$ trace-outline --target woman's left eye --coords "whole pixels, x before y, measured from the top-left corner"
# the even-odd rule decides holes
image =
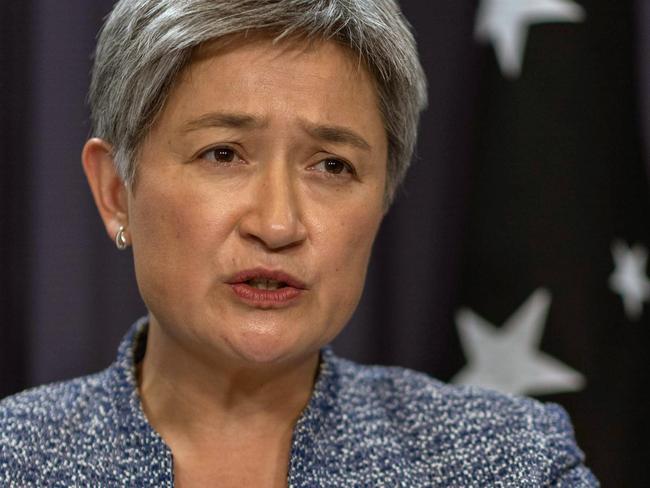
[[[239,157],[236,151],[231,148],[227,147],[216,147],[207,150],[200,154],[199,158],[218,164],[225,164],[225,165],[237,163],[240,158]]]
[[[348,163],[339,159],[329,158],[319,162],[311,168],[333,175],[339,175],[343,173],[354,175],[355,173],[354,168]]]

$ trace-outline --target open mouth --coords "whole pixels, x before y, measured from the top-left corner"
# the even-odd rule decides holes
[[[228,284],[237,284],[246,285],[254,289],[268,291],[280,290],[284,288],[294,288],[303,290],[307,288],[306,284],[293,276],[280,270],[272,270],[261,268],[255,268],[236,273],[226,280]]]
[[[268,309],[287,307],[298,302],[303,295],[308,291],[308,285],[297,278],[281,270],[271,270],[263,268],[255,268],[236,273],[226,280],[236,296],[245,303],[257,308]]]
[[[285,282],[271,279],[259,278],[254,278],[249,280],[245,281],[246,284],[256,289],[263,290],[276,290],[288,287],[289,285]]]

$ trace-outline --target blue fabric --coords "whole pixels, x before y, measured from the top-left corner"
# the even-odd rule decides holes
[[[425,375],[401,368],[361,366],[335,356],[330,348],[322,350],[319,375],[313,393],[294,430],[288,480],[289,487],[450,487],[543,487],[596,487],[598,483],[583,463],[583,455],[576,445],[567,415],[558,405],[544,405],[531,399],[511,397],[479,389],[445,385]],[[172,453],[148,423],[142,410],[135,378],[135,363],[146,339],[146,320],[137,321],[121,343],[116,361],[102,373],[25,391],[0,402],[0,486],[145,486],[173,487]]]

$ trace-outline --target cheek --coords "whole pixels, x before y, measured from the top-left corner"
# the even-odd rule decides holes
[[[327,284],[320,292],[324,312],[320,314],[330,326],[323,342],[329,342],[336,336],[349,320],[357,306],[363,290],[368,262],[375,236],[381,220],[381,215],[373,216],[368,214],[366,210],[355,215],[347,214],[346,220],[337,222],[336,226],[331,227],[325,235],[324,248],[320,253],[324,260],[322,264],[322,272],[327,275],[323,282]]]
[[[214,218],[205,210],[211,208],[194,193],[181,191],[178,187],[170,191],[163,188],[141,188],[142,192],[135,196],[131,222],[134,258],[137,278],[144,293],[166,296],[172,294],[176,290],[190,290],[204,285],[210,278],[207,273],[200,271],[210,269],[210,264],[205,260],[211,256],[210,250],[214,247],[215,234],[218,230],[209,221]]]
[[[130,217],[130,224],[132,231],[134,252],[144,257],[163,257],[168,254],[176,252],[179,243],[192,227],[191,215],[187,215],[186,209],[192,207],[191,201],[183,204],[183,196],[171,193],[147,189],[137,196]]]
[[[366,208],[354,214],[347,214],[345,220],[340,220],[336,225],[333,231],[327,232],[325,240],[325,246],[328,251],[323,253],[328,259],[332,271],[333,279],[338,289],[345,293],[358,292],[353,295],[360,294],[365,280],[366,270],[374,241],[381,219],[381,213],[369,214]]]

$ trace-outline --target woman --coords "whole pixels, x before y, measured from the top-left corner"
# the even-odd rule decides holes
[[[132,248],[138,285],[150,315],[135,323],[121,344],[115,364],[99,374],[25,392],[5,400],[0,407],[0,479],[3,485],[110,486],[597,486],[574,442],[567,417],[560,408],[480,390],[448,387],[420,374],[403,369],[359,366],[336,357],[327,346],[347,322],[360,298],[373,239],[409,163],[420,113],[425,104],[425,82],[412,35],[393,0],[185,0],[121,0],[114,8],[98,41],[90,98],[95,135],[83,147],[83,166],[107,233],[119,249]]]

